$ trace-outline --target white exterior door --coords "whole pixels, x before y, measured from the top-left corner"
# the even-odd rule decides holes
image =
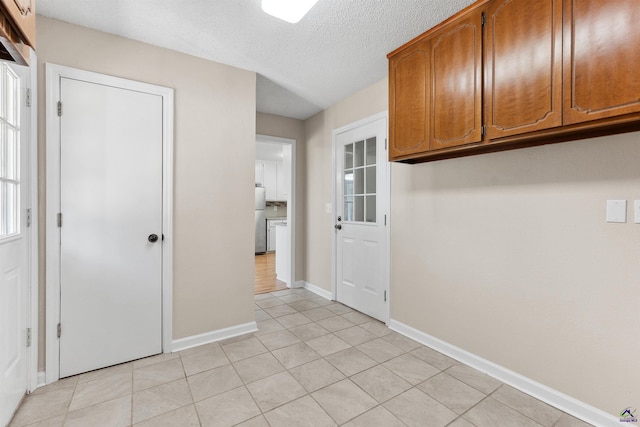
[[[9,421],[27,390],[28,382],[28,372],[27,331],[29,315],[29,249],[30,229],[25,221],[28,204],[28,148],[26,118],[23,95],[28,79],[28,70],[5,63],[0,63],[0,425],[5,426]]]
[[[385,322],[388,314],[386,296],[388,285],[388,259],[386,222],[388,198],[388,164],[386,156],[385,142],[387,131],[387,118],[381,118],[366,124],[339,132],[335,135],[337,183],[336,192],[336,286],[337,300],[357,310]]]
[[[163,174],[163,105],[161,96],[123,88],[63,77],[60,82],[61,115],[60,120],[60,218],[60,378],[159,353],[162,349],[162,324]]]

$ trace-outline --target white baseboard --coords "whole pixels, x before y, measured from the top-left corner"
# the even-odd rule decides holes
[[[209,332],[201,334],[173,340],[172,345],[172,351],[174,352],[184,350],[201,345],[219,341],[257,331],[257,325],[255,321],[247,323]]]
[[[36,387],[32,390],[29,391],[32,392],[36,389],[46,385],[46,372],[44,371],[38,371],[37,374],[36,383]]]
[[[388,325],[390,329],[476,369],[489,375],[515,388],[588,423],[598,426],[620,426],[619,419],[605,412],[533,380],[494,363],[400,322],[391,319]]]
[[[296,287],[300,287],[308,290],[328,300],[332,300],[334,298],[333,297],[331,292],[312,284],[305,281],[297,281],[296,283]]]

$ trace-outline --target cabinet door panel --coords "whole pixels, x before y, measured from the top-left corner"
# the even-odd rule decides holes
[[[564,47],[564,123],[569,124],[610,117],[640,111],[640,44],[640,9],[638,0],[565,0]]]
[[[487,19],[485,44],[486,48],[486,76],[485,107],[488,137],[492,139],[554,127],[562,125],[562,0],[503,0],[492,3],[486,14]]]
[[[391,58],[389,63],[390,89],[389,93],[390,113],[390,138],[389,155],[391,159],[401,156],[427,151],[429,147],[428,141],[430,94],[429,74],[430,70],[429,61],[429,42],[421,42]]]
[[[482,63],[482,35],[480,11],[476,11],[465,18],[447,26],[445,30],[436,34],[432,40],[432,105],[431,150],[477,142],[481,141]]]

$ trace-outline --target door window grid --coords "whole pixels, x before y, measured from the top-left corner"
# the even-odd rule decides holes
[[[20,116],[19,107],[19,94],[20,82],[19,77],[3,62],[0,66],[0,239],[20,234],[20,132],[18,120]]]
[[[343,169],[344,197],[343,205],[344,221],[376,223],[377,214],[376,193],[376,152],[377,144],[376,137],[344,145],[344,165]]]

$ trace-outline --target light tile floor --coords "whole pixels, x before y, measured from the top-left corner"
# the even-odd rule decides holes
[[[255,296],[259,332],[171,354],[164,354],[68,378],[38,389],[26,398],[10,426],[154,426],[308,426],[391,427],[396,426],[445,427],[520,427],[584,427],[588,425],[511,387],[390,330],[383,324],[338,303],[325,300],[306,290],[292,289]]]

